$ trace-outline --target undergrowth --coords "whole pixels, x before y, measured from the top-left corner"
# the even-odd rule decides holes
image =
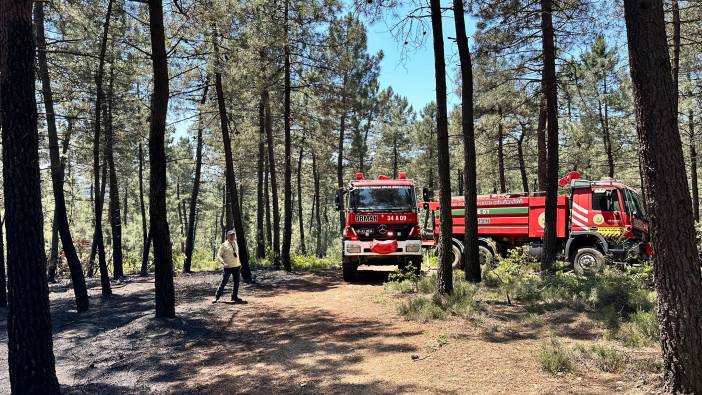
[[[389,281],[384,284],[386,292],[394,294],[412,294],[407,298],[400,300],[397,306],[399,314],[408,320],[423,322],[444,319],[451,316],[470,318],[478,311],[478,305],[474,298],[477,288],[476,286],[467,282],[459,272],[454,275],[453,293],[446,295],[438,294],[436,275],[417,277],[409,273],[395,272],[389,277]]]

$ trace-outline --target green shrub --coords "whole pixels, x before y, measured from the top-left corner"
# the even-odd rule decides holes
[[[321,258],[311,255],[293,255],[292,260],[293,268],[302,271],[308,271],[314,273],[338,267],[340,266],[340,258],[333,256],[329,256]]]
[[[434,294],[437,290],[437,277],[435,272],[429,276],[425,276],[419,279],[417,284],[418,292],[425,294]]]
[[[631,316],[631,321],[638,333],[651,340],[656,341],[660,338],[660,329],[656,313],[652,309],[647,311],[639,311]]]
[[[595,366],[600,370],[604,372],[615,373],[623,370],[627,362],[627,356],[614,348],[605,345],[595,344],[590,349],[591,358]]]
[[[441,307],[442,310],[452,315],[467,318],[471,317],[478,309],[477,303],[474,298],[477,288],[473,285],[464,280],[455,280],[453,292],[448,295],[439,295],[437,292],[432,299],[434,303]]]
[[[553,374],[570,371],[573,367],[572,358],[572,352],[560,342],[561,341],[553,336],[541,344],[537,353],[537,358],[542,369]]]
[[[465,318],[471,318],[478,309],[478,305],[474,298],[478,288],[464,279],[461,273],[456,273],[454,277],[454,285],[453,292],[448,295],[440,295],[437,291],[437,278],[435,274],[419,278],[417,282],[407,280],[385,282],[385,289],[395,293],[413,293],[418,292],[423,295],[431,295],[431,297],[419,296],[401,301],[398,307],[398,311],[405,319],[426,322],[433,319],[443,319],[450,315]]]
[[[656,313],[651,310],[648,311],[639,311],[631,315],[630,321],[623,325],[615,336],[621,340],[626,347],[640,347],[654,345],[660,337],[660,330],[658,324]]]
[[[446,313],[440,306],[436,304],[428,297],[419,296],[402,301],[398,306],[398,311],[401,316],[408,320],[414,321],[425,322],[438,319],[443,319],[446,317]]]

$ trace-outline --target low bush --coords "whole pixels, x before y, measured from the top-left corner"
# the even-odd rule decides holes
[[[398,306],[399,314],[409,320],[425,322],[434,319],[443,319],[449,316],[456,316],[469,319],[479,309],[475,300],[476,286],[467,282],[460,273],[455,273],[453,292],[448,295],[440,295],[437,291],[437,278],[435,274],[419,278],[414,281],[395,276],[393,278],[401,281],[390,281],[384,284],[386,291],[397,293],[419,293],[420,295],[400,302]]]
[[[447,313],[442,309],[440,305],[435,304],[431,297],[417,296],[400,302],[398,306],[398,311],[401,316],[405,317],[405,319],[413,321],[426,322],[438,319],[444,319]]]
[[[656,314],[652,309],[645,311],[639,311],[631,315],[629,321],[621,326],[613,337],[620,339],[626,347],[639,347],[650,346],[656,343],[660,337],[660,331]]]
[[[554,337],[552,337],[541,344],[537,352],[537,358],[542,369],[547,372],[554,374],[561,372],[567,372],[572,370],[573,366],[572,358],[573,354],[571,350],[562,344],[560,340]]]
[[[626,355],[614,348],[604,345],[596,344],[590,347],[590,357],[594,365],[600,370],[604,372],[614,373],[622,371],[627,364],[627,359]]]
[[[335,256],[329,256],[321,258],[311,255],[293,255],[292,260],[293,268],[302,271],[308,271],[314,273],[321,271],[339,267],[340,265],[340,258]]]

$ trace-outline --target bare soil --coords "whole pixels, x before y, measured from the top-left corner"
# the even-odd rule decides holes
[[[511,305],[486,297],[481,302],[483,312],[477,320],[450,319],[426,324],[407,321],[396,314],[395,297],[384,292],[382,284],[388,274],[360,271],[361,278],[356,284],[343,283],[337,270],[316,274],[257,271],[257,284],[243,286],[240,294],[249,304],[210,303],[220,274],[206,273],[176,277],[177,318],[167,320],[153,319],[153,278],[128,277],[123,284],[113,284],[114,297],[102,300],[98,283],[90,289],[91,311],[78,315],[75,310],[72,291],[66,284],[51,285],[51,303],[57,374],[65,394],[201,393],[206,394],[253,393],[341,393],[366,394],[433,393],[487,394],[491,393],[588,394],[622,393],[635,394],[656,392],[656,376],[628,370],[617,374],[605,373],[591,367],[579,367],[572,373],[553,375],[541,370],[535,354],[540,344],[552,334],[570,344],[599,342],[604,327],[582,312],[559,310],[533,317],[520,305]],[[0,324],[0,393],[9,393],[5,311]],[[628,350],[633,358],[657,358],[657,349]]]

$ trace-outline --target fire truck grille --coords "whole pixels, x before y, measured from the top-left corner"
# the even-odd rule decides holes
[[[406,224],[396,225],[375,224],[371,225],[353,225],[353,229],[358,235],[360,240],[396,240],[400,241],[407,240],[409,233],[412,231],[413,225],[404,225]]]

